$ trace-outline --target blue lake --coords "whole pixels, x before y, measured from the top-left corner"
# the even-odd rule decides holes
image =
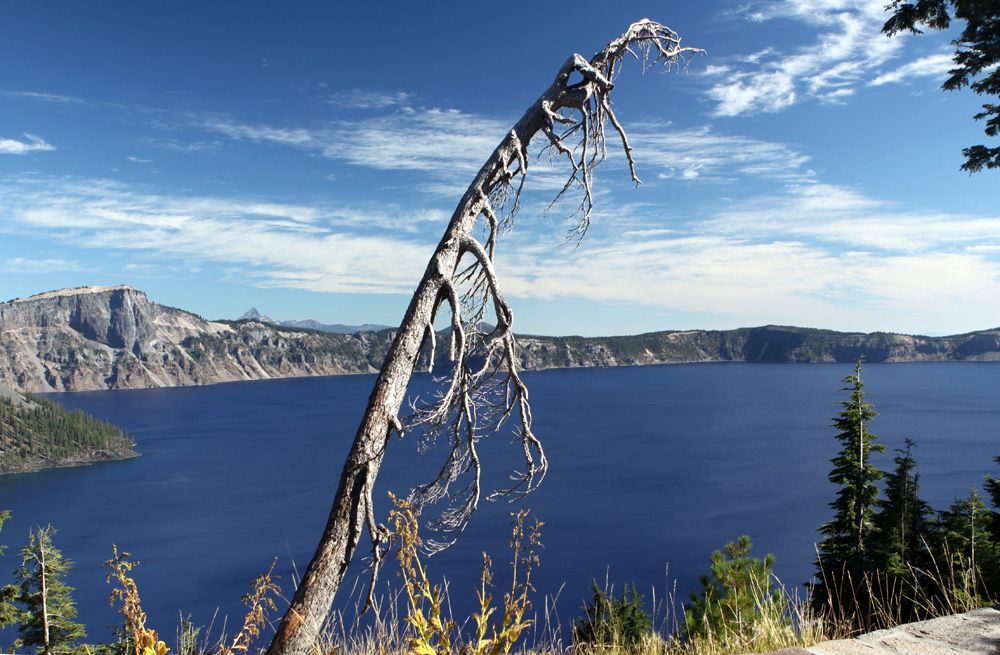
[[[788,587],[799,587],[812,576],[816,530],[828,518],[835,488],[825,479],[838,446],[830,422],[846,394],[838,391],[851,365],[698,364],[628,368],[553,370],[526,374],[535,418],[534,430],[545,446],[551,469],[539,490],[518,504],[484,503],[458,544],[428,561],[433,578],[447,577],[456,614],[472,607],[483,550],[492,554],[498,584],[507,577],[510,511],[526,506],[545,523],[535,605],[540,610],[544,595],[558,595],[559,618],[564,625],[579,614],[592,581],[636,582],[639,592],[660,599],[675,588],[683,598],[706,570],[709,553],[745,533],[753,537],[755,554],[775,553],[777,574]],[[289,598],[294,564],[302,570],[310,559],[327,516],[346,453],[375,378],[367,375],[279,380],[181,388],[53,394],[49,397],[126,428],[137,441],[140,458],[79,468],[0,477],[0,508],[13,511],[0,539],[9,548],[0,570],[13,570],[30,526],[50,524],[59,529],[54,542],[76,565],[69,578],[92,641],[107,640],[106,626],[118,622],[100,564],[111,556],[112,542],[143,563],[134,570],[150,625],[171,636],[181,613],[206,626],[219,608],[212,634],[219,634],[223,615],[238,624],[243,614],[239,599],[275,557]],[[890,451],[875,462],[885,470],[892,467],[892,452],[908,437],[915,441],[923,497],[937,509],[945,509],[989,473],[1000,473],[992,458],[1000,453],[1000,367],[994,363],[868,364],[862,378],[879,415],[870,427]],[[413,484],[429,480],[441,465],[440,454],[417,455],[412,438],[392,442],[378,482],[376,512],[384,518],[390,510],[386,492],[404,495]],[[485,486],[500,487],[517,463],[517,448],[501,435],[483,448]],[[426,375],[413,381],[418,392],[432,383]],[[358,556],[346,589],[364,567]],[[388,568],[381,585],[398,584]],[[345,589],[338,602],[350,606]]]

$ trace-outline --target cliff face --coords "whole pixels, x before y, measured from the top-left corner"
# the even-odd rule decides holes
[[[150,302],[143,292],[128,286],[88,287],[51,292],[0,304],[0,384],[31,392],[192,385],[261,378],[365,372],[373,370],[365,352],[379,350],[362,346],[364,340],[350,335],[325,335],[282,330],[256,322],[231,325],[208,321],[188,312]]]
[[[88,287],[51,292],[0,304],[0,385],[27,391],[86,390],[210,384],[224,381],[373,372],[380,367],[393,337],[393,330],[340,334],[251,321],[209,322],[193,314],[150,302],[144,293],[128,286]],[[880,333],[866,334],[777,326],[720,331],[659,332],[619,337],[519,337],[519,365],[525,370],[565,367],[617,366],[710,361],[785,362],[855,362],[861,355],[869,362],[940,361],[1000,361],[1000,329],[946,337],[925,337]],[[444,371],[447,363],[438,361],[434,369]],[[439,359],[445,358],[444,348],[438,348]]]
[[[526,370],[560,367],[636,365],[716,361],[769,362],[853,362],[863,356],[866,362],[962,361],[1000,361],[1000,329],[946,337],[926,337],[881,333],[865,334],[780,326],[764,326],[724,331],[655,332],[628,337],[586,338],[578,337],[519,337],[520,364]]]

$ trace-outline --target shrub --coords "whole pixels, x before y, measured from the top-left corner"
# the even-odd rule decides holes
[[[585,606],[585,616],[575,621],[573,632],[575,643],[596,646],[607,646],[620,647],[631,652],[636,651],[650,633],[652,624],[650,616],[643,608],[644,596],[637,594],[634,583],[625,586],[619,599],[613,598],[613,591],[606,592],[597,587],[596,582],[590,587],[594,594],[593,601]]]

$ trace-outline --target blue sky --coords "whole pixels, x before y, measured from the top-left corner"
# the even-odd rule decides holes
[[[562,245],[568,224],[562,213],[542,211],[567,172],[558,162],[532,161],[523,208],[497,251],[497,268],[520,333],[602,335],[667,329],[728,328],[774,323],[847,330],[948,334],[1000,326],[1000,173],[963,174],[961,148],[987,141],[973,116],[986,98],[938,89],[949,67],[950,34],[884,37],[884,0],[774,0],[743,2],[379,2],[46,2],[0,4],[0,253],[0,301],[71,286],[129,284],[146,291],[152,300],[214,318],[236,318],[252,305],[274,318],[396,325],[463,189],[493,148],[574,51],[589,57],[635,21],[648,16],[678,31],[687,45],[705,49],[684,74],[623,71],[615,90],[615,109],[631,136],[643,185],[635,189],[617,151],[597,172],[595,222],[579,247]]]

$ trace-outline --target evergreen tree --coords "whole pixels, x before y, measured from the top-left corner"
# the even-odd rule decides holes
[[[912,455],[913,441],[905,439],[906,449],[896,449],[897,455],[894,459],[895,469],[885,477],[885,498],[876,502],[879,510],[873,522],[874,534],[874,547],[879,569],[891,576],[911,577],[914,569],[927,570],[929,564],[925,544],[932,529],[933,509],[919,497],[919,475],[916,471],[917,465]]]
[[[21,617],[17,607],[13,604],[17,591],[16,585],[7,585],[0,588],[0,628],[17,623]],[[10,518],[10,511],[2,511],[0,514],[0,530],[5,521]],[[2,555],[6,549],[6,545],[0,545],[0,555]]]
[[[843,382],[848,385],[840,390],[850,392],[849,400],[841,401],[842,409],[831,425],[839,430],[836,436],[844,447],[831,462],[834,466],[828,479],[839,487],[836,498],[830,505],[835,512],[833,519],[818,530],[825,536],[819,545],[818,572],[819,581],[812,586],[814,607],[819,611],[830,610],[845,617],[853,615],[864,624],[869,614],[868,605],[859,593],[864,587],[863,580],[871,562],[868,544],[879,490],[877,484],[883,473],[870,463],[872,452],[885,452],[885,446],[876,444],[877,438],[868,428],[868,424],[877,414],[870,403],[864,402],[868,392],[863,391],[861,359],[858,359],[853,375],[844,376]]]
[[[782,616],[785,610],[782,593],[774,588],[772,572],[775,557],[769,553],[763,561],[749,556],[752,545],[750,537],[743,535],[738,541],[728,543],[723,550],[716,550],[710,557],[710,570],[708,575],[700,575],[699,580],[704,587],[700,593],[689,591],[691,603],[684,603],[684,623],[681,629],[685,639],[712,638],[724,643],[736,640],[733,644],[737,652],[746,647],[744,639],[752,636],[754,623],[763,616]]]
[[[939,514],[939,529],[935,535],[933,546],[936,576],[942,587],[939,591],[948,607],[960,607],[964,604],[977,605],[983,600],[997,597],[1000,593],[1000,544],[992,537],[994,514],[987,507],[977,489],[973,488],[966,499],[956,501],[948,510]]]
[[[952,43],[956,48],[952,60],[956,66],[948,72],[950,76],[942,85],[943,90],[956,90],[967,87],[977,94],[1000,97],[1000,38],[1000,3],[995,0],[892,0],[886,8],[894,13],[883,27],[883,32],[891,36],[904,31],[920,34],[921,25],[942,31],[950,27],[953,19],[965,20],[965,28]],[[975,145],[962,150],[967,160],[960,168],[971,173],[987,168],[1000,168],[1000,148]],[[988,103],[982,105],[983,110],[972,118],[986,121],[985,133],[991,137],[1000,136],[1000,104]]]
[[[626,585],[619,600],[599,588],[595,582],[590,588],[594,593],[594,600],[585,606],[585,616],[574,621],[573,634],[575,644],[586,643],[596,646],[617,646],[628,652],[636,652],[644,638],[651,630],[652,624],[650,616],[643,608],[644,596],[637,594],[634,583],[630,586]]]
[[[990,494],[993,506],[996,510],[1000,510],[1000,480],[996,479],[989,475],[985,476],[985,486],[988,493]],[[997,464],[1000,464],[1000,457],[995,457],[994,460]],[[1000,537],[1000,535],[995,535],[995,537]],[[997,515],[996,511],[992,514]],[[1000,524],[996,527],[1000,528]]]
[[[16,648],[35,647],[37,652],[52,655],[78,652],[81,648],[77,641],[87,636],[83,626],[73,621],[77,614],[76,606],[70,595],[73,590],[63,580],[73,563],[64,559],[61,552],[52,545],[53,528],[49,526],[29,532],[29,544],[21,549],[22,562],[15,574],[17,578],[17,595],[15,599],[23,608],[18,640],[14,643]]]

